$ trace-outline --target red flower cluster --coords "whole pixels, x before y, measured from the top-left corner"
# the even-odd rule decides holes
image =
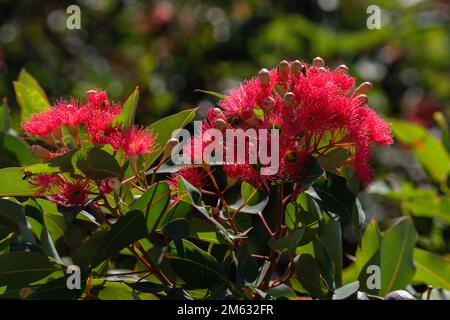
[[[292,62],[282,61],[277,68],[271,70],[261,69],[257,77],[244,82],[229,92],[225,98],[219,102],[220,109],[210,109],[205,120],[205,127],[212,123],[218,129],[232,128],[279,129],[280,152],[279,157],[280,169],[275,176],[260,176],[260,166],[247,164],[224,165],[224,170],[229,177],[238,178],[258,186],[265,185],[274,180],[284,181],[301,178],[313,157],[332,158],[328,152],[342,147],[350,155],[346,160],[340,160],[342,165],[353,165],[363,182],[371,181],[371,169],[369,163],[371,153],[370,146],[372,142],[381,145],[391,145],[393,141],[389,126],[367,104],[367,94],[371,88],[371,84],[366,82],[355,88],[355,79],[347,74],[347,66],[340,66],[335,69],[326,68],[323,60],[319,57],[314,59],[311,65],[297,60]],[[225,150],[237,147],[227,145]]]
[[[27,121],[22,124],[22,128],[27,135],[39,138],[48,144],[58,149],[57,153],[50,153],[46,160],[54,155],[58,155],[69,150],[62,136],[62,126],[67,127],[70,133],[75,137],[78,144],[80,144],[78,136],[80,125],[84,125],[88,134],[89,141],[97,145],[110,144],[116,151],[122,150],[127,157],[134,157],[154,152],[156,149],[155,142],[157,137],[145,129],[136,127],[128,128],[123,128],[113,121],[121,113],[121,105],[110,103],[106,92],[97,90],[91,90],[87,92],[87,102],[83,103],[74,99],[70,99],[70,101],[58,101],[54,107],[43,112],[34,115]]]
[[[72,99],[68,101],[59,101],[50,109],[34,115],[26,122],[22,123],[22,128],[29,137],[37,137],[56,149],[55,153],[39,145],[30,146],[30,152],[35,156],[43,160],[48,161],[71,150],[63,137],[62,130],[64,125],[75,139],[76,144],[80,147],[83,140],[79,136],[81,124],[86,128],[87,136],[85,140],[96,145],[102,145],[109,144],[114,150],[123,152],[134,166],[136,162],[136,157],[156,151],[156,135],[146,129],[135,126],[124,128],[114,121],[121,111],[121,105],[110,102],[105,91],[91,90],[87,92],[87,99],[86,103]],[[45,195],[50,200],[62,206],[79,206],[87,204],[89,194],[93,193],[95,184],[101,193],[110,193],[120,185],[119,178],[110,177],[100,181],[93,180],[89,177],[67,177],[57,174],[45,175],[33,175],[30,180],[31,185],[36,188],[36,195],[41,196]]]

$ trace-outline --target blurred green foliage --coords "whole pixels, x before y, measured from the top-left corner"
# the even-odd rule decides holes
[[[100,87],[107,90],[114,99],[125,99],[138,84],[142,95],[136,119],[142,123],[149,123],[160,117],[194,104],[209,105],[206,94],[194,93],[195,89],[224,91],[243,79],[253,76],[260,67],[273,67],[281,59],[299,58],[309,61],[316,56],[322,56],[331,67],[343,63],[350,65],[350,71],[360,79],[374,82],[377,89],[370,97],[371,106],[390,114],[404,116],[428,125],[432,123],[431,115],[434,111],[448,107],[450,98],[449,69],[449,1],[384,0],[376,3],[381,9],[381,29],[368,30],[366,8],[374,1],[338,0],[277,1],[273,0],[195,1],[80,0],[76,1],[2,1],[0,3],[0,96],[7,96],[16,111],[11,84],[23,66],[36,77],[48,92],[51,102],[61,96],[73,95],[81,98],[88,89]],[[69,30],[66,26],[66,7],[75,3],[81,8],[81,30]]]

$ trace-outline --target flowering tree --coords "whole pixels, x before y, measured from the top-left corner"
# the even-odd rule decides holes
[[[344,65],[330,70],[321,58],[315,58],[311,65],[300,61],[283,61],[273,70],[262,69],[255,78],[246,81],[224,95],[212,93],[220,98],[217,108],[209,109],[199,131],[188,141],[179,141],[173,133],[189,124],[194,118],[196,109],[186,110],[158,121],[147,128],[133,125],[138,96],[137,88],[123,104],[110,102],[107,93],[99,90],[88,90],[86,100],[61,100],[51,107],[43,90],[29,74],[23,71],[15,85],[17,98],[22,108],[24,140],[30,144],[28,155],[25,143],[8,133],[9,121],[6,104],[2,109],[2,139],[9,148],[2,155],[16,165],[0,169],[0,204],[0,291],[4,297],[39,299],[177,298],[196,299],[272,299],[277,298],[302,299],[321,298],[336,299],[413,298],[403,292],[390,294],[393,290],[403,289],[412,282],[415,271],[413,256],[417,233],[409,217],[399,219],[382,233],[376,221],[372,220],[361,235],[365,216],[357,195],[371,180],[370,156],[372,144],[387,146],[393,143],[390,127],[367,104],[367,95],[372,86],[367,81],[358,86]],[[448,286],[448,263],[420,249],[415,255],[423,265],[429,260],[444,267],[445,276],[443,282],[419,273],[414,281],[444,287]],[[352,265],[343,269],[342,230],[351,231],[360,242]],[[255,147],[266,144],[277,146],[268,153],[272,162],[250,159]],[[252,129],[256,135],[223,140],[217,144],[217,134]],[[212,163],[204,156],[213,144],[220,147],[226,161]],[[174,164],[173,155],[182,155],[187,162],[180,165]],[[275,171],[263,171],[274,163],[278,164]],[[240,162],[234,158],[242,149]]]

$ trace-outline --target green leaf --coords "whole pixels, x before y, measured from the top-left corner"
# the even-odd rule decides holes
[[[327,179],[319,179],[314,183],[313,187],[320,199],[316,199],[320,207],[333,218],[343,222],[345,224],[351,221],[352,213],[356,198],[355,194],[348,189],[346,179],[337,175],[331,173],[327,173]]]
[[[398,141],[411,147],[416,158],[432,179],[437,182],[445,182],[450,172],[450,157],[445,148],[434,136],[421,126],[404,121],[391,119],[393,132],[395,137]]]
[[[434,189],[413,187],[410,183],[403,183],[401,189],[389,192],[386,195],[389,200],[398,202],[401,205],[403,213],[421,217],[438,218],[450,224],[450,197],[440,197]]]
[[[152,300],[157,299],[154,295],[147,293],[134,292],[133,290],[127,283],[115,281],[103,281],[99,284],[94,286],[93,291],[97,293],[97,298],[101,300]]]
[[[4,98],[2,104],[0,104],[0,132],[8,132],[11,127],[11,122],[10,110],[8,106],[6,98]]]
[[[331,168],[338,168],[343,166],[343,162],[347,160],[350,156],[350,154],[349,150],[342,148],[334,148],[319,156],[317,160],[321,166],[323,166]]]
[[[383,296],[392,291],[399,289],[403,289],[409,284],[413,277],[415,272],[415,268],[413,258],[413,250],[418,237],[412,221],[409,217],[399,218],[398,223],[385,232],[382,240],[381,249],[381,285],[380,294]]]
[[[141,282],[127,283],[126,284],[133,289],[141,292],[150,293],[157,293],[163,291],[164,291],[168,288],[163,285],[146,281],[139,281]]]
[[[180,175],[178,178],[178,186],[179,198],[186,194],[190,197],[186,200],[193,205],[192,206],[200,213],[209,221],[214,225],[225,238],[227,240],[230,242],[232,241],[229,238],[227,230],[209,214],[208,210],[201,204],[201,192]],[[183,197],[184,199],[187,197]]]
[[[305,173],[304,173],[299,181],[303,186],[308,186],[310,185],[320,177],[324,174],[325,171],[317,160],[317,159],[311,156],[306,163],[307,163],[307,165],[305,169]]]
[[[235,211],[239,209],[246,201],[248,201],[246,205],[241,208],[239,212],[253,214],[257,214],[260,212],[262,212],[269,202],[269,198],[268,193],[261,189],[258,189],[247,183],[243,182],[241,185],[241,196],[238,200],[233,203],[229,205],[229,209],[231,209]]]
[[[319,239],[328,256],[331,260],[333,264],[334,270],[334,281],[337,287],[342,284],[342,271],[343,263],[342,259],[343,255],[341,226],[340,223],[329,218],[324,219],[323,227],[320,233]]]
[[[0,199],[0,224],[6,227],[17,234],[22,235],[24,241],[32,243],[36,242],[27,222],[25,215],[25,211],[23,206],[15,202],[8,200]]]
[[[22,111],[22,120],[27,120],[32,114],[41,112],[45,110],[50,108],[51,106],[43,90],[34,78],[23,70],[20,75],[18,81],[13,82],[14,88],[16,95],[17,101]]]
[[[120,218],[117,222],[113,224],[110,230],[103,230],[97,233],[75,252],[73,258],[75,263],[81,267],[94,267],[118,252],[125,247],[146,236],[147,234],[147,230],[144,215],[139,211],[132,211]]]
[[[21,140],[11,135],[0,132],[0,168],[7,167],[16,167],[26,165],[30,165],[37,162],[37,159],[30,155],[28,145]]]
[[[108,177],[121,176],[121,170],[119,165],[114,157],[113,157],[105,151],[98,148],[93,148],[88,150],[80,149],[77,153],[75,165],[77,169],[78,169],[82,172],[87,176],[94,179],[102,179]]]
[[[332,297],[333,300],[343,300],[348,298],[355,294],[358,291],[359,287],[359,281],[355,281],[355,282],[350,283],[341,287],[336,289]]]
[[[149,168],[154,162],[161,154],[166,143],[171,137],[173,132],[177,129],[183,128],[192,121],[198,108],[193,109],[188,109],[162,119],[154,123],[149,126],[149,130],[153,130],[153,132],[158,134],[156,142],[162,150],[148,155],[144,157],[146,168]]]
[[[20,252],[18,251],[5,254],[0,256],[0,286],[10,286],[14,288],[19,288],[24,287],[31,283],[38,281],[48,276],[52,273],[58,270],[46,257],[40,254],[32,252]]]
[[[202,241],[217,244],[225,244],[228,243],[224,241],[222,236],[218,235],[217,228],[213,225],[203,220],[196,218],[191,218],[190,221],[189,228],[190,232],[189,237]]]
[[[354,268],[355,276],[360,280],[361,287],[364,292],[369,292],[373,294],[377,294],[379,290],[375,289],[370,289],[366,286],[368,277],[371,275],[366,272],[368,266],[373,265],[381,266],[380,253],[380,248],[382,240],[382,236],[377,223],[375,219],[372,219],[367,226],[361,241],[361,246],[357,248],[356,254],[355,269]]]
[[[144,215],[148,232],[149,233],[153,232],[166,208],[167,208],[170,198],[170,189],[168,184],[164,182],[159,182],[153,185],[140,196],[133,204],[129,210],[136,210],[141,211]]]
[[[31,188],[28,182],[24,178],[24,173],[23,168],[19,167],[11,167],[9,168],[4,168],[0,169],[0,181],[3,181],[0,185],[0,197],[13,196],[30,196],[34,194],[35,189]]]
[[[139,99],[139,89],[140,88],[136,87],[132,94],[129,96],[123,105],[121,112],[114,120],[114,123],[119,124],[120,124],[127,127],[132,125],[134,123],[134,119],[137,106]]]
[[[221,271],[221,267],[215,258],[192,243],[186,240],[178,240],[170,242],[169,246],[169,254],[166,258],[176,273],[186,284],[189,288],[209,288],[216,284],[226,282],[228,282]]]
[[[237,255],[237,268],[236,272],[237,280],[238,285],[243,286],[247,284],[252,283],[257,279],[259,274],[258,267],[257,263],[254,257],[252,257],[247,245],[241,246]]]
[[[18,81],[32,88],[39,93],[39,95],[43,97],[47,102],[49,101],[47,96],[45,92],[36,79],[28,73],[25,69],[21,69],[20,73],[19,74]]]
[[[295,251],[295,250],[299,243],[302,238],[305,231],[305,228],[298,228],[288,234],[288,236],[283,238],[278,239],[272,238],[269,239],[268,244],[270,248],[276,251],[283,252],[287,251],[291,252]]]
[[[442,288],[450,291],[450,262],[448,258],[437,255],[415,247],[414,252],[414,260],[417,270],[413,280],[417,283],[423,283],[429,285],[431,285],[436,288]]]
[[[220,93],[214,92],[215,91],[210,91],[198,89],[196,89],[195,92],[200,92],[208,94],[216,97],[220,99],[221,100],[226,99],[226,96]]]
[[[28,299],[33,300],[74,300],[79,298],[82,294],[84,290],[86,283],[87,278],[86,275],[81,274],[81,289],[69,289],[67,285],[67,281],[70,274],[58,279],[50,281],[38,287],[36,291],[32,293]]]
[[[305,230],[301,240],[298,244],[300,246],[304,245],[313,240],[318,232],[319,227],[319,223],[322,217],[321,214],[320,209],[317,203],[314,198],[305,192],[302,192],[297,198],[295,202],[291,202],[286,206],[285,215],[285,219],[287,227],[291,230],[298,228],[304,228]]]
[[[329,297],[330,291],[327,286],[325,281],[323,278],[321,269],[319,263],[309,254],[302,254],[296,258],[296,269],[295,273],[297,278],[300,282],[304,289],[306,289],[311,296],[318,298],[324,298]]]
[[[170,239],[177,240],[183,239],[188,237],[190,233],[190,228],[189,221],[186,219],[182,218],[178,218],[171,221],[167,224],[162,227],[161,230],[162,233],[170,238]]]
[[[46,163],[37,164],[24,167],[24,171],[25,171],[35,174],[45,174],[66,172],[86,175],[94,179],[102,179],[108,177],[114,177],[121,176],[121,169],[115,158],[105,151],[98,148],[93,148],[91,149],[78,149],[55,158]]]

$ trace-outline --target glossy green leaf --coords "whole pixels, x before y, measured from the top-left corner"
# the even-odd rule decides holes
[[[43,97],[45,101],[49,101],[47,96],[45,92],[36,79],[24,69],[21,69],[20,73],[19,74],[18,81],[32,88],[39,93],[39,95]]]
[[[221,271],[221,267],[215,258],[192,243],[186,240],[177,240],[170,243],[169,248],[169,254],[166,258],[179,277],[191,288],[207,288],[211,287],[215,284],[225,282],[227,281]]]
[[[450,157],[445,148],[435,137],[424,128],[418,125],[410,123],[405,121],[392,119],[392,130],[396,139],[400,142],[411,147],[416,158],[434,181],[439,182],[445,182],[450,172]]]
[[[44,256],[40,254],[32,252],[11,252],[0,256],[0,287],[6,285],[15,288],[19,288],[27,286],[29,284],[42,279],[57,271],[57,268]]]
[[[342,284],[342,274],[341,274],[343,263],[342,259],[343,255],[342,240],[341,224],[337,221],[335,221],[327,217],[324,220],[323,226],[319,236],[319,240],[333,264],[334,272],[334,281],[337,287]]]
[[[16,167],[26,165],[30,165],[37,162],[37,159],[31,156],[29,152],[29,148],[27,144],[21,140],[11,135],[0,132],[0,168],[7,167]]]
[[[176,240],[184,239],[188,237],[190,233],[190,225],[188,220],[183,218],[178,218],[171,221],[167,224],[162,227],[161,230],[162,233],[167,236],[171,239]]]
[[[403,289],[409,284],[413,277],[415,272],[415,267],[413,259],[413,250],[418,237],[418,236],[411,218],[407,217],[399,219],[398,223],[385,232],[381,246],[381,285],[380,294],[383,296],[392,291],[399,289]]]
[[[217,244],[223,243],[226,244],[222,237],[217,233],[217,228],[213,225],[201,219],[195,218],[190,219],[189,228],[190,232],[189,237],[202,241]]]
[[[197,89],[194,91],[199,92],[200,92],[208,94],[216,97],[220,99],[221,100],[225,99],[226,97],[225,95],[217,92],[205,90]]]
[[[25,217],[25,210],[23,206],[17,203],[10,200],[0,199],[0,225],[7,227],[10,230],[23,237],[23,240],[30,243],[35,243],[34,237]]]
[[[236,211],[239,209],[239,212],[253,214],[257,214],[260,212],[262,212],[269,202],[269,198],[268,194],[264,190],[255,188],[251,185],[245,182],[241,183],[241,197],[237,198],[239,199],[233,203],[229,204],[229,209]],[[248,203],[244,205],[245,201]]]
[[[129,96],[123,105],[121,112],[114,120],[115,124],[120,124],[124,126],[129,126],[133,124],[136,110],[138,104],[139,98],[139,89],[140,88],[136,87],[132,94]]]
[[[290,231],[300,227],[305,229],[302,237],[298,245],[301,246],[313,240],[318,232],[319,228],[319,222],[321,218],[320,208],[316,202],[309,194],[305,193],[301,193],[297,198],[295,202],[291,202],[286,206],[285,215],[285,222]]]
[[[348,189],[346,179],[337,175],[331,173],[327,173],[327,178],[318,180],[314,183],[313,187],[320,199],[316,199],[320,207],[333,218],[338,219],[345,224],[351,221],[352,213],[356,198],[354,193]]]
[[[372,265],[381,266],[380,253],[380,249],[382,238],[382,236],[377,223],[373,218],[367,226],[362,238],[360,247],[357,248],[356,255],[355,267],[354,269],[355,277],[359,279],[363,291],[372,293],[377,295],[378,290],[374,289],[370,289],[366,286],[368,277],[371,275],[366,272],[368,266]]]
[[[32,114],[41,112],[45,110],[50,108],[51,106],[43,90],[39,85],[35,79],[25,71],[23,69],[20,75],[18,81],[13,82],[14,88],[16,94],[17,102],[21,108],[22,114],[22,120],[27,120]]]
[[[130,209],[131,210],[137,210],[141,211],[144,215],[148,232],[150,233],[154,230],[158,223],[161,217],[168,205],[170,198],[170,189],[168,184],[164,182],[158,182],[152,186],[134,202]]]
[[[81,289],[72,288],[74,289],[69,289],[67,285],[68,278],[70,274],[67,275],[58,279],[50,281],[38,287],[36,291],[27,299],[32,300],[74,300],[79,298],[83,293],[86,284],[87,278],[84,274],[80,274],[80,281]]]
[[[31,196],[35,191],[24,178],[24,173],[23,168],[19,167],[0,168],[0,181],[3,181],[0,185],[0,196]]]
[[[193,120],[197,109],[194,109],[188,109],[162,119],[154,123],[149,126],[149,130],[153,130],[153,132],[158,134],[156,141],[160,148],[161,148],[159,152],[155,152],[144,157],[146,165],[148,169],[161,154],[164,147],[166,143],[171,137],[173,132],[177,129],[183,128],[184,127]]]
[[[132,211],[120,218],[117,222],[113,224],[110,230],[103,230],[97,233],[76,251],[73,257],[74,262],[81,267],[94,267],[118,252],[125,247],[146,236],[147,234],[147,230],[144,215],[139,211]]]
[[[336,289],[332,297],[333,300],[341,300],[346,299],[352,296],[358,291],[359,287],[359,281],[355,281],[355,282],[350,283]]]
[[[320,177],[324,174],[324,170],[321,165],[317,160],[317,159],[313,157],[309,157],[309,158],[306,165],[305,171],[300,180],[298,181],[304,186],[308,186],[310,185]]]
[[[417,283],[423,283],[432,286],[436,288],[442,288],[450,291],[450,261],[449,259],[415,247],[414,252],[414,260],[417,270],[413,280]]]
[[[86,175],[96,179],[102,179],[108,177],[114,177],[121,176],[121,169],[115,158],[105,151],[98,148],[94,148],[90,149],[78,149],[55,158],[46,163],[37,164],[25,167],[23,170],[35,174],[48,174],[53,173],[66,172]]]
[[[226,229],[217,221],[211,216],[205,206],[201,205],[201,192],[191,184],[187,180],[180,176],[178,178],[178,189],[179,197],[184,199],[193,205],[194,208],[200,213],[209,221],[214,225],[215,225],[218,230],[227,240],[231,241],[228,236],[229,235]],[[188,197],[185,196],[187,193]]]
[[[305,231],[305,228],[297,228],[289,233],[286,237],[280,238],[281,239],[270,238],[268,242],[269,247],[276,251],[283,252],[287,251],[294,252],[299,243],[302,238]]]
[[[251,254],[247,245],[241,246],[237,255],[237,264],[236,273],[237,281],[238,285],[243,286],[247,284],[252,283],[256,280],[259,274],[258,270],[258,266],[255,258],[251,256]]]
[[[295,273],[302,286],[306,289],[311,296],[318,298],[322,298],[329,297],[330,291],[327,286],[325,281],[323,278],[321,269],[318,262],[309,254],[302,254],[296,258],[296,269]]]

